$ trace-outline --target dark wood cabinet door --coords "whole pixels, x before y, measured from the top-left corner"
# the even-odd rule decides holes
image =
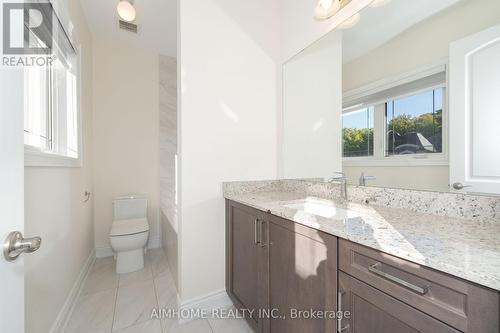
[[[458,333],[458,331],[412,307],[340,271],[339,274],[339,311],[349,311],[349,318],[344,318],[341,322],[342,328],[346,328],[343,333],[386,333],[390,332],[405,333]]]
[[[268,320],[268,331],[272,333],[310,333],[335,332],[336,322],[333,317],[336,311],[337,269],[337,238],[274,216],[268,216],[268,233],[269,247],[268,251],[269,261],[269,310],[278,309],[282,318],[274,318],[274,316]],[[311,319],[312,311],[329,311],[327,312],[314,312],[314,316],[320,314],[332,317],[326,318]]]
[[[259,230],[260,216],[258,212],[248,207],[228,201],[226,207],[226,285],[227,291],[237,308],[247,310],[252,310],[255,316],[246,319],[256,332],[260,330],[260,321],[258,317],[258,312],[261,307],[259,272],[262,259],[260,258],[261,254],[260,247],[257,243]]]

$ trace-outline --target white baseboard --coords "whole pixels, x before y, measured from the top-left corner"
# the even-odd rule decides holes
[[[84,264],[80,272],[78,277],[73,286],[64,304],[54,322],[49,332],[54,333],[64,332],[72,313],[79,295],[80,295],[83,286],[91,267],[95,260],[95,250],[92,250]]]
[[[102,258],[114,256],[114,253],[110,245],[105,245],[107,246],[96,246],[95,250],[96,254],[96,258]],[[157,237],[151,238],[151,236],[148,242],[148,249],[160,248],[161,247],[161,243],[160,238],[158,235]]]
[[[214,309],[227,309],[233,306],[233,304],[227,293],[225,289],[224,289],[211,293],[210,293],[200,297],[191,299],[183,302],[179,302],[179,310],[182,311],[195,310],[199,310],[210,311]],[[196,319],[197,318],[181,318],[179,321],[183,323]]]

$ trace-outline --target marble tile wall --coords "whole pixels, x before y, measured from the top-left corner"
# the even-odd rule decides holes
[[[385,207],[406,209],[417,212],[470,220],[484,222],[500,223],[500,198],[484,196],[449,193],[370,187],[348,186],[349,201]],[[330,183],[306,180],[270,180],[268,181],[238,182],[228,182],[223,184],[225,196],[240,193],[263,192],[295,192],[317,197],[329,199],[340,199],[340,185],[336,183]]]
[[[177,285],[177,228],[176,169],[177,147],[177,64],[176,59],[171,57],[160,55],[159,62],[159,94],[160,132],[159,136],[160,142],[160,217],[162,245],[166,255],[165,257],[170,267],[174,277],[175,284]]]
[[[177,67],[176,59],[166,56],[160,55],[159,64],[159,70],[160,86],[159,93],[160,115],[160,195],[161,209],[170,223],[175,226],[177,218],[177,210],[175,197],[176,193],[175,167],[177,151],[177,79],[176,75]]]

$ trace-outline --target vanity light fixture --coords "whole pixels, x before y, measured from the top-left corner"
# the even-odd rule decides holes
[[[359,22],[361,18],[361,14],[358,12],[340,24],[337,28],[343,30],[345,30],[353,27]]]
[[[374,8],[383,6],[390,2],[392,0],[373,0],[369,6],[370,7]]]
[[[319,20],[324,20],[328,19],[336,14],[340,9],[342,0],[319,0],[318,4],[315,9],[315,18]]]
[[[120,0],[117,6],[117,12],[121,20],[122,20],[126,22],[133,22],[136,18],[136,11],[132,3],[128,0]]]

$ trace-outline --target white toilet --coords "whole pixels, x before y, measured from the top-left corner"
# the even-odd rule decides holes
[[[115,254],[116,262],[116,272],[120,274],[132,272],[140,270],[144,268],[144,250],[148,240],[149,232],[149,227],[147,219],[147,198],[142,196],[127,196],[116,198],[113,203],[114,207],[114,219],[110,233],[110,238],[111,246]]]

